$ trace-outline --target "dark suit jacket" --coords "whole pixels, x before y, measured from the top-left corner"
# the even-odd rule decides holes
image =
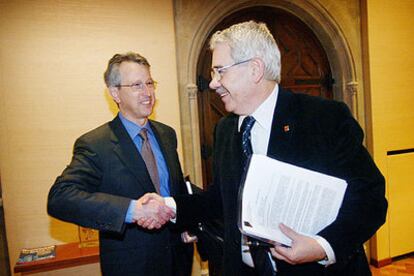
[[[384,179],[362,144],[363,132],[345,104],[300,94],[296,94],[280,89],[273,119],[267,155],[272,158],[347,180],[348,186],[343,203],[336,221],[318,233],[329,242],[335,252],[337,263],[326,268],[316,263],[293,266],[281,261],[277,261],[278,275],[370,275],[369,269],[362,244],[371,237],[385,220],[387,205],[385,197]],[[224,221],[224,265],[225,275],[242,275],[242,264],[240,248],[241,235],[237,226],[238,212],[237,196],[243,171],[241,161],[241,136],[238,132],[238,116],[230,115],[220,120],[216,128],[213,166],[214,182],[210,189],[205,193],[191,197],[183,196],[176,197],[178,223],[183,225],[197,218],[208,219],[221,216]],[[285,126],[289,126],[288,132]]]
[[[100,230],[100,258],[103,275],[191,275],[192,245],[186,245],[180,242],[179,232],[174,230],[171,225],[165,226],[159,230],[147,231],[134,224],[128,224],[124,223],[127,210],[131,200],[140,198],[144,194],[155,190],[143,160],[118,116],[114,120],[99,127],[82,136],[76,141],[72,160],[70,164],[56,180],[49,193],[48,204],[48,213],[56,218],[83,226]],[[175,132],[172,128],[155,121],[149,121],[155,134],[166,161],[170,176],[170,188],[171,196],[186,192],[181,169],[176,150],[177,144]],[[177,266],[173,259],[180,262]],[[188,274],[188,265],[190,270]]]

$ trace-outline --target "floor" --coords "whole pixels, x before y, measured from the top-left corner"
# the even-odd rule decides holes
[[[374,267],[371,267],[372,275],[375,276],[399,276],[414,275],[414,254],[411,255],[406,257],[400,260],[396,260],[391,264],[383,267],[379,269]]]

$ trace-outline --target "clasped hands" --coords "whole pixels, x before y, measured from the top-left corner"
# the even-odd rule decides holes
[[[147,229],[159,229],[166,223],[175,217],[175,211],[166,205],[164,198],[159,195],[155,193],[148,193],[138,199],[134,209],[133,216],[134,223],[136,223],[140,226]]]
[[[135,223],[142,227],[150,230],[154,229],[159,229],[166,223],[175,217],[175,211],[166,205],[164,198],[155,193],[148,193],[138,199],[134,210],[133,217],[134,223]],[[198,240],[197,236],[190,235],[187,231],[182,233],[181,234],[181,238],[184,243],[190,243],[195,242]]]

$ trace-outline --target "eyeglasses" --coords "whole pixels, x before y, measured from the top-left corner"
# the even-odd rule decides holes
[[[212,79],[216,79],[217,81],[221,80],[222,77],[224,72],[228,69],[235,66],[248,62],[253,59],[251,58],[246,60],[245,60],[221,67],[215,67],[211,68],[211,77]]]
[[[117,85],[116,87],[120,88],[121,87],[129,87],[134,92],[139,92],[144,91],[144,88],[146,88],[150,90],[155,90],[157,86],[157,82],[152,80],[150,81],[145,82],[147,83],[143,83],[141,82],[128,85]]]

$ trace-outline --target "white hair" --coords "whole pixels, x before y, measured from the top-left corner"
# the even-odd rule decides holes
[[[269,80],[273,80],[280,84],[281,64],[280,51],[272,35],[264,23],[258,23],[254,21],[249,21],[230,26],[229,28],[215,32],[210,40],[210,49],[214,50],[215,45],[219,43],[225,43],[231,48],[231,56],[235,62],[239,62],[245,60],[256,57],[262,59],[265,65],[265,78]]]

